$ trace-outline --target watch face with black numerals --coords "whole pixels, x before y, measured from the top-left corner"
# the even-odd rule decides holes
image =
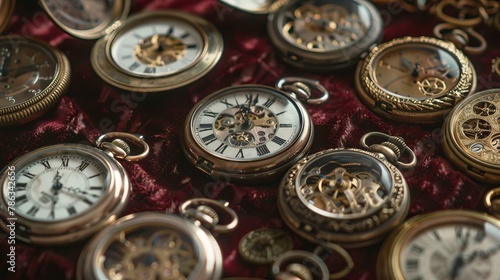
[[[199,102],[191,112],[185,126],[185,131],[183,140],[186,153],[190,159],[195,159],[193,163],[209,174],[213,172],[224,172],[224,174],[231,174],[231,169],[239,170],[234,172],[254,174],[255,170],[261,169],[264,173],[272,171],[276,166],[272,165],[290,164],[293,158],[310,145],[312,124],[309,116],[301,103],[287,94],[273,88],[257,85],[232,86],[212,94]],[[199,163],[200,158],[206,159],[207,163]],[[200,164],[208,164],[201,167]]]

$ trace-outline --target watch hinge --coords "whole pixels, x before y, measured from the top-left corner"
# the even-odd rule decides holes
[[[387,102],[381,100],[377,100],[375,103],[375,107],[376,107],[384,111],[389,112],[393,110],[394,107],[395,106]]]
[[[485,172],[475,167],[468,165],[467,166],[467,170],[471,172],[481,176],[483,177],[485,174]]]
[[[122,22],[118,20],[118,21],[115,22],[107,28],[105,30],[105,34],[108,35],[115,31],[118,28],[122,25]]]
[[[213,163],[202,157],[199,157],[196,163],[196,167],[197,167],[208,174],[211,174],[213,170]]]

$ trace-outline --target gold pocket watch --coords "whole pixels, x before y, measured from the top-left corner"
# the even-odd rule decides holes
[[[19,125],[31,121],[45,113],[56,105],[69,88],[70,78],[70,65],[68,60],[64,54],[51,46],[44,42],[13,35],[0,37],[0,127]]]
[[[89,236],[115,220],[127,203],[131,189],[127,173],[115,158],[131,161],[139,160],[148,154],[149,148],[141,137],[126,133],[112,132],[100,136],[95,143],[98,148],[80,144],[60,144],[41,148],[28,153],[18,158],[5,167],[1,174],[0,181],[2,185],[0,205],[0,227],[8,233],[7,225],[13,221],[16,225],[16,238],[25,242],[46,245],[59,245],[83,239]],[[142,151],[139,155],[131,155],[129,143],[139,146]]]
[[[121,218],[103,230],[86,245],[80,256],[77,269],[77,279],[81,280],[104,279],[194,279],[205,280],[220,279],[222,272],[222,254],[215,238],[207,229],[223,233],[231,231],[236,227],[238,220],[236,213],[224,203],[208,199],[197,198],[189,200],[183,203],[180,208],[181,215],[147,212],[132,214]],[[225,224],[221,224],[223,218],[229,221]],[[218,215],[222,213],[225,217]]]
[[[13,0],[0,0],[0,33],[2,33],[5,29],[9,23],[10,19],[15,7],[15,1]]]
[[[483,213],[461,210],[442,210],[427,214],[415,216],[399,226],[385,241],[378,257],[377,266],[377,274],[379,279],[395,280],[404,279],[453,279],[457,280],[480,279],[488,280],[498,279],[500,271],[500,220]]]
[[[328,99],[328,91],[315,80],[292,77],[280,79],[275,88],[259,85],[242,85],[225,88],[209,95],[197,103],[188,114],[182,135],[182,144],[183,150],[189,162],[204,172],[214,177],[222,177],[248,184],[268,182],[281,177],[282,173],[297,159],[303,156],[310,148],[313,136],[313,121],[298,98],[310,104],[320,104]],[[317,90],[322,95],[318,98],[311,98],[311,90]]]
[[[475,92],[477,80],[475,70],[469,59],[450,42],[430,37],[406,37],[397,38],[372,48],[365,58],[359,62],[356,70],[355,83],[359,98],[378,115],[388,119],[406,123],[424,124],[441,122],[453,107],[469,94]]]
[[[339,1],[325,0],[313,0],[309,1],[295,0],[285,4],[274,12],[269,14],[268,21],[268,37],[276,49],[278,58],[295,67],[311,70],[329,71],[344,68],[355,65],[362,53],[366,52],[370,47],[381,40],[383,31],[383,22],[379,11],[371,2],[363,0],[343,0]]]
[[[415,155],[401,137],[395,137],[377,132],[371,132],[366,134],[361,138],[360,143],[364,150],[358,149],[332,149],[319,152],[298,161],[284,176],[278,191],[278,207],[281,215],[287,225],[300,236],[314,243],[334,243],[349,248],[365,246],[380,241],[390,230],[403,221],[407,214],[409,206],[410,194],[407,184],[399,168],[413,168],[416,164]],[[409,162],[404,163],[398,159],[402,156],[407,157]],[[367,141],[376,143],[368,146]]]
[[[466,98],[451,111],[443,124],[443,149],[447,157],[464,173],[474,179],[485,183],[492,184],[500,183],[500,101],[500,89],[492,89],[476,93]]]
[[[196,81],[209,72],[217,63],[222,55],[223,45],[222,36],[215,26],[201,17],[179,11],[167,10],[142,12],[125,19],[130,6],[130,0],[114,1],[96,1],[64,2],[52,0],[43,0],[42,4],[51,17],[67,32],[77,37],[87,39],[95,39],[100,38],[95,44],[91,52],[91,63],[95,71],[103,80],[112,85],[129,91],[146,92],[157,92],[175,89]]]

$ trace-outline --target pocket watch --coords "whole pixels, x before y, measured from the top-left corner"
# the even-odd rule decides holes
[[[37,149],[14,160],[2,171],[0,179],[2,187],[0,206],[1,227],[8,233],[7,225],[13,221],[16,225],[16,238],[25,242],[46,245],[59,245],[86,238],[115,220],[127,203],[131,188],[127,173],[115,158],[131,161],[139,160],[148,154],[149,147],[142,137],[120,132],[112,132],[100,136],[95,143],[98,148],[80,144],[58,144]],[[129,142],[143,149],[139,155],[131,155]]]
[[[388,119],[406,123],[416,123],[421,124],[441,122],[453,107],[469,94],[474,92],[476,88],[476,74],[473,66],[468,58],[450,42],[430,37],[406,37],[394,39],[371,49],[365,58],[357,64],[355,79],[355,84],[359,98],[378,115]]]
[[[268,30],[269,38],[276,49],[278,58],[293,66],[310,70],[324,71],[335,70],[355,65],[362,53],[366,52],[368,48],[377,43],[381,40],[383,31],[383,22],[379,11],[371,2],[363,0],[342,0],[338,1],[328,0],[293,0],[282,6],[276,11],[270,14],[268,18]]]
[[[489,184],[500,183],[500,109],[500,89],[492,89],[476,93],[466,98],[451,111],[443,124],[443,149],[447,157],[463,172],[468,176],[476,180]]]
[[[63,53],[44,42],[13,35],[0,37],[0,126],[12,126],[26,123],[39,117],[56,105],[68,89],[70,81],[70,65],[68,60]]]
[[[402,279],[484,279],[498,279],[500,273],[500,221],[484,213],[461,210],[442,210],[427,214],[415,216],[399,226],[388,238],[384,243],[378,257],[377,272],[378,278],[391,280]]]
[[[242,85],[225,88],[211,94],[200,101],[192,108],[185,123],[181,141],[183,149],[188,161],[204,172],[214,177],[224,177],[232,180],[250,184],[268,182],[277,178],[297,159],[303,156],[310,148],[313,137],[313,121],[298,98],[310,104],[318,104],[327,100],[328,92],[318,81],[294,77],[286,77],[278,81],[276,88],[260,85]],[[319,91],[321,95],[319,98],[311,98],[311,89]]]
[[[13,0],[0,0],[0,33],[2,33],[5,29],[9,23],[12,14],[14,10],[15,5],[15,1]]]
[[[281,215],[287,225],[300,236],[314,243],[335,243],[347,248],[366,246],[380,241],[391,229],[404,220],[408,212],[410,195],[407,184],[399,168],[407,169],[412,168],[416,165],[416,157],[412,150],[407,146],[402,138],[391,136],[378,132],[371,132],[366,134],[361,138],[360,143],[364,150],[358,149],[329,149],[314,154],[300,160],[285,174],[278,190],[278,207]],[[400,157],[407,157],[409,162],[405,163],[399,160]],[[368,147],[367,141],[378,141]]]
[[[223,45],[222,36],[214,25],[202,18],[195,15],[173,10],[166,10],[142,12],[126,19],[130,6],[130,0],[114,1],[99,0],[72,1],[44,0],[42,4],[51,17],[65,30],[72,35],[85,39],[95,39],[100,38],[94,45],[91,52],[91,63],[96,74],[109,84],[129,91],[146,92],[157,92],[175,89],[196,81],[209,72],[217,63],[222,55]]]
[[[238,220],[236,213],[225,203],[208,199],[198,198],[185,201],[180,208],[181,216],[169,213],[143,212],[129,215],[121,218],[97,234],[84,248],[79,259],[77,269],[77,279],[81,280],[102,279],[194,279],[205,280],[220,279],[222,271],[222,254],[215,238],[205,226],[216,232],[229,232],[236,227]],[[226,217],[228,224],[219,224]],[[218,217],[221,213],[225,216]]]

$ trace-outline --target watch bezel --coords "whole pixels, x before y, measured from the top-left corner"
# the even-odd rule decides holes
[[[109,186],[106,191],[95,206],[85,210],[77,216],[56,221],[45,221],[33,220],[21,215],[16,216],[18,225],[16,233],[16,237],[25,242],[44,245],[60,245],[85,238],[117,219],[118,215],[125,207],[130,196],[131,186],[128,176],[121,165],[115,160],[102,151],[91,146],[79,144],[58,144],[40,148],[26,154],[14,160],[7,166],[15,166],[17,171],[20,167],[25,166],[42,157],[65,154],[78,154],[93,158],[107,169]],[[9,207],[6,195],[9,187],[8,170],[6,166],[0,175],[0,181],[2,185],[2,190],[0,204],[0,216],[1,220],[0,227],[8,232],[5,223],[10,216],[8,212]]]

